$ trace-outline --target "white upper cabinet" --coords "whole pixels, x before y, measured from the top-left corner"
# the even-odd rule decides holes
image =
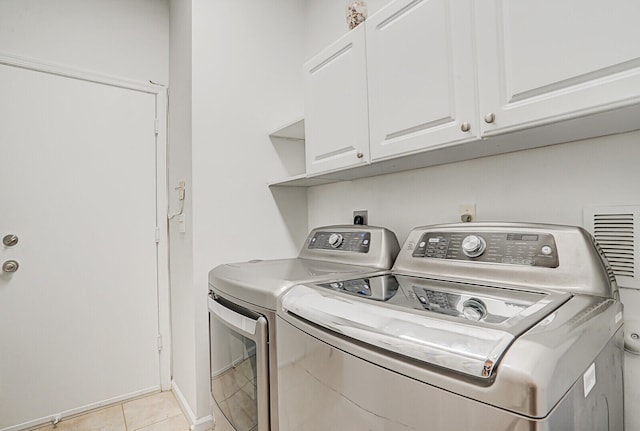
[[[318,179],[348,179],[422,167],[638,129],[640,125],[640,0],[431,0],[394,0],[304,65],[305,97],[306,175]]]
[[[469,0],[395,0],[366,21],[366,36],[371,160],[375,161],[471,139],[477,139],[480,130],[477,119],[472,30],[471,4]]]
[[[612,0],[604,2],[600,0],[475,0],[476,15],[480,113],[484,137],[542,125],[640,103],[640,2],[636,0]]]
[[[360,25],[309,61],[304,66],[305,102],[306,170],[308,175],[312,175],[369,163],[369,133],[364,25]]]

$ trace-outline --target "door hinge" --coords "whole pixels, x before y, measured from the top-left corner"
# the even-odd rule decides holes
[[[160,242],[160,230],[157,226],[155,229],[155,242],[158,243]]]
[[[159,133],[159,121],[156,117],[154,121],[154,126],[155,134],[158,135]]]
[[[159,334],[157,337],[157,339],[158,351],[162,351],[163,345],[162,339],[162,335]]]

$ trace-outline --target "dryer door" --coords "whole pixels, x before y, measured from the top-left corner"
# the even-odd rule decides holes
[[[267,352],[267,321],[265,317],[218,298],[214,299],[208,298],[210,317],[211,392],[215,402],[235,431],[269,431],[268,359]]]

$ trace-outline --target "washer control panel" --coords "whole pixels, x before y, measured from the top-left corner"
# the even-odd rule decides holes
[[[370,248],[371,236],[371,232],[347,231],[334,232],[328,231],[317,231],[314,236],[309,239],[308,247],[310,249],[338,250],[361,253],[368,253]]]
[[[491,232],[429,232],[422,235],[411,255],[416,258],[428,258],[452,260],[473,261],[504,264],[534,266],[552,268],[558,267],[559,262],[555,239],[553,235],[545,233]]]
[[[355,279],[331,282],[318,284],[317,286],[377,301],[387,301],[395,295],[399,288],[399,284],[396,278],[390,275],[381,275],[368,278]]]

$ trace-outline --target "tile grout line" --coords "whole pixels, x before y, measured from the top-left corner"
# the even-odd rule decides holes
[[[126,430],[129,431],[139,431],[143,430],[148,427],[167,421],[171,419],[183,415],[181,416],[185,416],[181,413],[177,413],[175,415],[167,417],[156,422],[155,422],[145,425],[142,427],[135,430]]]
[[[128,429],[128,425],[126,419],[126,417],[124,413],[124,403],[120,403],[120,408],[123,419],[123,420],[125,427],[125,431],[129,431]]]

